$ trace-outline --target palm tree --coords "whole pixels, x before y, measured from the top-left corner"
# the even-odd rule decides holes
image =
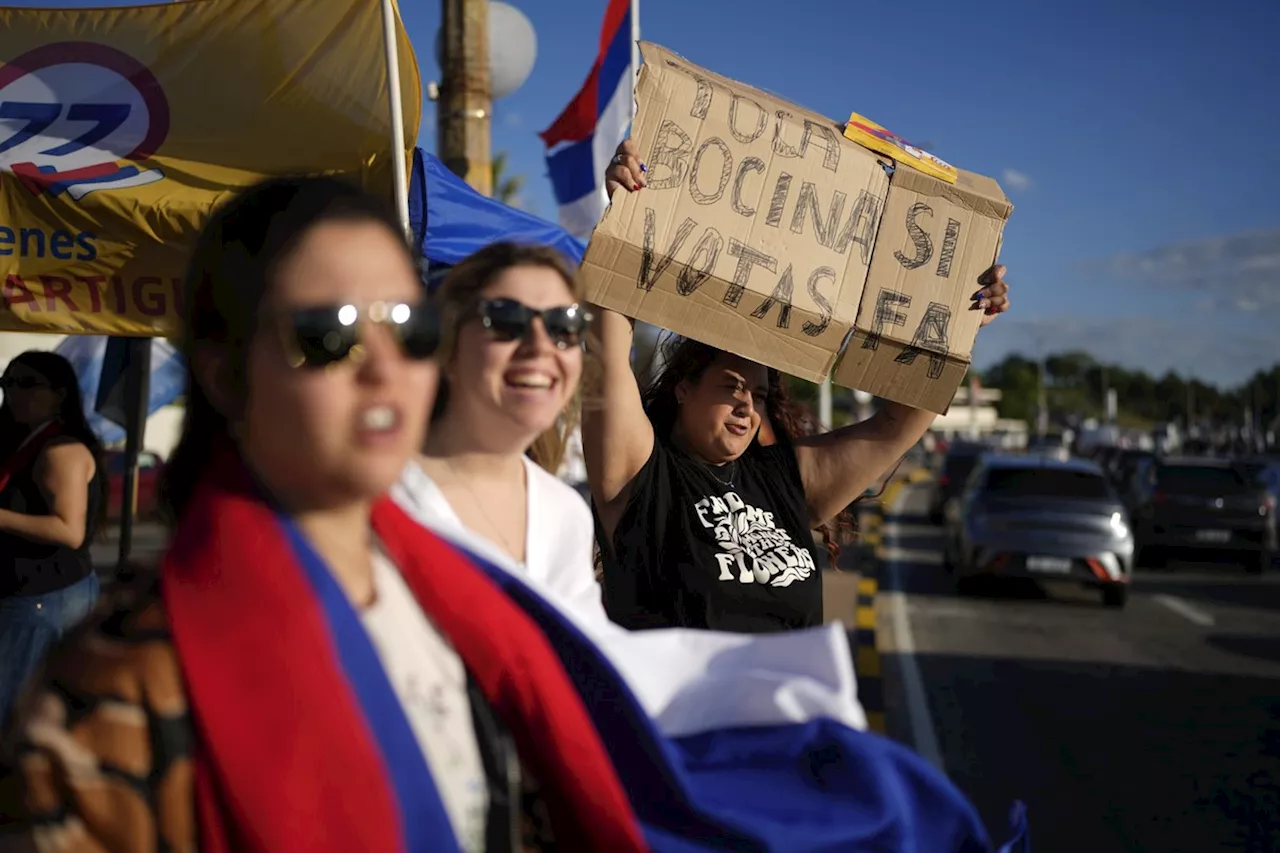
[[[504,152],[497,152],[492,159],[492,197],[505,204],[515,207],[520,207],[520,194],[525,182],[525,176],[517,174],[507,175],[508,155]]]

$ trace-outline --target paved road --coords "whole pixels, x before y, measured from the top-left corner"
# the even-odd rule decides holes
[[[940,566],[939,531],[926,523],[924,485],[904,490],[885,527],[879,620],[885,675],[889,732],[940,764],[978,806],[993,835],[1002,838],[1008,806],[1015,798],[1028,802],[1035,853],[1195,853],[1280,851],[1280,572],[1249,578],[1238,568],[1173,566],[1171,571],[1139,573],[1125,611],[1102,608],[1096,592],[1031,584],[1001,589],[979,598],[957,598]]]

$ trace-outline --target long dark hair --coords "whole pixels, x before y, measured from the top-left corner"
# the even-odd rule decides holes
[[[722,351],[716,348],[691,339],[669,336],[659,349],[662,360],[662,368],[642,393],[642,404],[656,435],[667,438],[676,425],[679,409],[675,388],[683,381],[698,382]],[[797,438],[819,431],[818,421],[807,407],[791,398],[780,371],[767,367],[768,388],[765,401],[765,412],[777,441],[789,446]],[[841,540],[852,538],[857,529],[855,516],[851,509],[846,509],[820,528],[832,568],[836,566]]]
[[[398,235],[403,234],[392,209],[386,202],[334,177],[270,178],[238,193],[213,213],[198,238],[186,272],[182,348],[188,367],[188,390],[181,436],[166,466],[160,498],[169,524],[176,523],[190,500],[215,444],[230,434],[231,416],[215,407],[194,373],[196,350],[214,346],[224,352],[226,371],[220,378],[228,394],[241,405],[246,395],[246,353],[256,330],[261,303],[277,270],[311,229],[323,223],[335,221],[380,223]]]
[[[108,475],[103,468],[104,456],[101,442],[87,422],[79,382],[72,365],[65,357],[55,352],[33,350],[24,352],[11,360],[10,365],[20,365],[42,376],[52,390],[63,392],[63,398],[57,416],[61,424],[62,434],[85,445],[95,459],[95,484],[98,495],[98,518],[90,519],[91,528],[98,527],[106,511]],[[14,451],[29,432],[31,425],[17,424],[7,400],[0,405],[0,452],[8,454]]]
[[[582,288],[565,258],[555,249],[539,245],[525,245],[503,241],[482,248],[448,270],[433,296],[441,311],[441,326],[447,337],[442,355],[446,362],[456,355],[456,332],[470,313],[476,310],[483,291],[508,270],[520,267],[531,267],[549,269],[561,277],[576,301],[583,300]],[[574,397],[555,425],[537,437],[525,454],[537,464],[554,475],[559,471],[565,457],[569,438],[576,427],[580,416],[580,391]],[[449,389],[446,378],[442,375],[432,413],[433,423],[443,415],[448,405]]]

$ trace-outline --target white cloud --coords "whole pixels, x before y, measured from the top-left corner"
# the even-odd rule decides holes
[[[1002,179],[1005,186],[1010,190],[1016,192],[1023,192],[1032,188],[1034,183],[1031,177],[1024,173],[1011,168],[1006,168],[1002,174]]]
[[[1200,293],[1218,308],[1224,307],[1248,314],[1265,313],[1280,313],[1280,227],[1250,231],[1117,255],[1086,263],[1087,271],[1135,282],[1152,288]]]

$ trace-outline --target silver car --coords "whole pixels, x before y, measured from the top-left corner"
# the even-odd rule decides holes
[[[1126,509],[1099,467],[1094,462],[1026,456],[987,455],[973,471],[959,497],[946,506],[944,562],[963,589],[977,576],[986,575],[1072,580],[1100,589],[1106,606],[1124,607],[1136,549]]]

